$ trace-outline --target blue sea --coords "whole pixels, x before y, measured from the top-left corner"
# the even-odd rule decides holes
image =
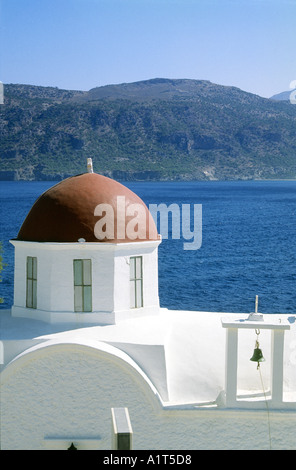
[[[124,183],[144,200],[146,204],[179,204],[202,205],[202,244],[198,250],[183,250],[184,239],[174,239],[170,236],[163,240],[159,248],[159,293],[161,306],[171,309],[246,313],[254,311],[255,295],[259,295],[259,311],[263,313],[296,313],[296,181],[260,181],[216,182],[148,182]],[[4,297],[4,302],[0,307],[9,308],[13,302],[13,276],[14,250],[8,239],[15,238],[23,221],[35,200],[56,182],[8,182],[0,181],[1,223],[0,236],[3,246],[3,259],[6,265],[2,273],[2,281],[0,285],[0,297]]]

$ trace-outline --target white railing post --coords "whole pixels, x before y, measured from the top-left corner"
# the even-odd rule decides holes
[[[238,364],[237,360],[238,346],[238,329],[252,329],[256,330],[265,329],[271,331],[271,397],[270,404],[275,407],[283,407],[283,380],[284,358],[284,336],[285,330],[290,330],[290,323],[286,320],[274,320],[270,315],[270,321],[264,321],[263,315],[255,313],[244,319],[240,318],[222,318],[222,327],[227,328],[226,339],[226,353],[225,376],[225,398],[227,407],[234,407],[248,405],[247,400],[238,402],[237,399],[237,370]]]
[[[237,392],[237,371],[238,339],[238,328],[227,328],[226,347],[226,354],[225,377],[225,383],[226,405],[227,407],[231,407],[236,404]]]

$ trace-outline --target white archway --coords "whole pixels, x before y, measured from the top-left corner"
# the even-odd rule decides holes
[[[2,448],[23,449],[64,448],[74,440],[82,448],[97,448],[110,449],[111,408],[124,406],[129,408],[134,427],[143,428],[143,423],[149,427],[155,425],[155,416],[161,409],[160,398],[157,391],[144,373],[127,354],[105,343],[93,341],[82,343],[49,341],[33,347],[16,357],[1,373],[1,401],[3,436]]]

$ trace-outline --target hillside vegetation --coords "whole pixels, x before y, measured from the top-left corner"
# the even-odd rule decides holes
[[[217,85],[207,81],[186,80],[153,79],[135,83],[98,87],[87,92],[37,86],[8,84],[4,86],[4,105],[0,105],[0,179],[55,180],[86,171],[86,157],[92,157],[95,171],[122,180],[178,180],[281,178],[296,178],[296,107],[286,101],[269,100],[234,88]]]

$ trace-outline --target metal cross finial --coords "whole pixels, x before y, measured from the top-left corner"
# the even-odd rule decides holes
[[[88,173],[93,173],[93,167],[92,158],[87,158],[87,167]]]

